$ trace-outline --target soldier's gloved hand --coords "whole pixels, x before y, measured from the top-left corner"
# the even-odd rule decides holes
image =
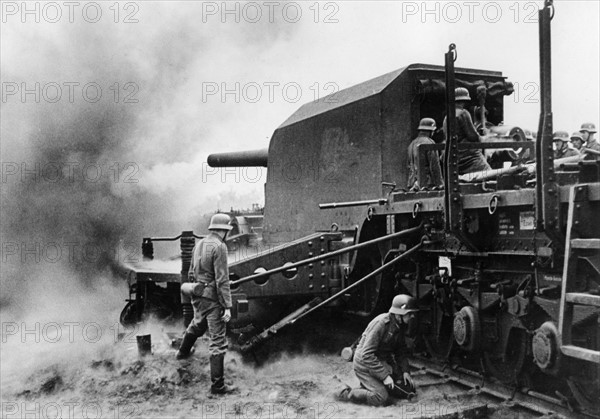
[[[404,383],[408,385],[409,383],[413,388],[415,387],[413,379],[409,373],[408,372],[404,372],[406,373],[403,373]]]
[[[230,321],[231,317],[231,313],[230,309],[226,309],[225,308],[224,313],[222,317],[222,320],[227,323],[228,322]]]
[[[394,387],[394,382],[393,378],[389,375],[384,379],[383,384],[390,389],[393,389]]]

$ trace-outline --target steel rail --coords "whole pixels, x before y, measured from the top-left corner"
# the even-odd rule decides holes
[[[595,417],[587,412],[576,412],[562,400],[527,389],[516,389],[486,378],[477,372],[460,367],[449,368],[446,363],[444,367],[435,361],[412,357],[409,361],[409,365],[419,371],[423,371],[447,383],[456,383],[467,387],[483,397],[490,397],[498,400],[503,404],[510,404],[538,415],[545,417],[577,418],[581,419]]]

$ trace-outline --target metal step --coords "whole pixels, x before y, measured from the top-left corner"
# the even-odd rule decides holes
[[[570,303],[589,306],[593,306],[600,307],[600,296],[583,293],[566,293],[566,301]]]
[[[574,249],[591,249],[600,250],[600,239],[572,239],[571,242],[571,248]]]
[[[562,353],[567,356],[577,358],[583,360],[592,362],[600,364],[600,351],[597,351],[572,345],[562,345],[561,348]]]

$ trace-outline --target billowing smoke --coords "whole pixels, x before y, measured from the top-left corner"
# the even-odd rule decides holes
[[[202,101],[203,83],[245,80],[241,54],[258,54],[262,48],[274,48],[292,34],[295,26],[287,24],[224,24],[217,18],[203,24],[201,4],[151,3],[129,3],[136,8],[128,9],[119,2],[118,24],[113,4],[100,3],[103,15],[96,24],[83,19],[79,8],[70,23],[67,5],[52,3],[64,8],[61,22],[50,24],[42,14],[39,24],[32,15],[4,14],[1,29],[2,128],[1,230],[2,260],[0,288],[0,309],[2,317],[2,387],[9,383],[17,392],[22,383],[18,380],[54,361],[67,365],[82,356],[90,360],[90,339],[98,329],[107,344],[118,330],[118,316],[127,295],[127,286],[119,274],[122,264],[140,260],[141,237],[151,235],[177,235],[183,230],[203,228],[205,214],[219,209],[244,208],[262,200],[262,183],[253,178],[246,193],[234,192],[218,174],[206,175],[205,157],[212,152],[265,147],[269,139],[265,134],[256,145],[247,142],[258,138],[243,138],[247,125],[257,120],[255,114],[232,111],[240,104]],[[74,337],[85,345],[74,346],[69,340]],[[25,7],[25,3],[9,2],[12,7]],[[138,22],[125,23],[127,15]],[[28,8],[45,7],[37,2]],[[274,124],[264,124],[268,133]],[[96,345],[92,352],[105,350]]]
[[[254,176],[246,195],[228,189],[222,176],[206,172],[205,159],[210,152],[261,146],[245,145],[240,135],[250,115],[232,113],[234,103],[208,102],[201,97],[205,84],[218,85],[219,80],[244,81],[244,68],[236,64],[241,54],[273,47],[290,35],[296,26],[262,19],[258,25],[232,20],[226,25],[217,16],[207,15],[206,6],[155,4],[126,7],[119,4],[120,12],[101,6],[102,18],[90,24],[91,9],[74,11],[71,21],[65,5],[61,20],[54,25],[47,20],[55,12],[41,7],[39,24],[32,15],[22,15],[16,2],[17,13],[5,15],[2,27],[2,243],[3,275],[0,303],[4,306],[17,300],[22,308],[28,305],[22,300],[39,272],[60,266],[91,286],[99,273],[110,275],[124,258],[138,258],[141,235],[175,235],[184,229],[197,228],[204,213],[238,205],[247,207],[261,200],[262,186]],[[223,142],[229,137],[238,141]]]

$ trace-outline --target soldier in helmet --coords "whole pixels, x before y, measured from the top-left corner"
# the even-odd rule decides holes
[[[570,136],[570,141],[573,146],[573,148],[579,152],[581,152],[584,142],[582,134],[579,132],[575,132]]]
[[[457,135],[458,143],[467,142],[482,142],[485,137],[480,137],[473,123],[471,115],[465,108],[466,104],[471,101],[467,88],[460,87],[455,89],[456,118],[457,126]],[[475,149],[473,150],[463,150],[459,151],[459,159],[458,164],[459,170],[459,174],[463,174],[488,170],[492,170],[487,162],[481,150]],[[447,119],[445,118],[443,124],[445,133],[447,131]]]
[[[418,136],[410,144],[408,148],[408,160],[409,174],[408,189],[418,189],[421,187],[439,187],[443,186],[443,182],[438,153],[433,150],[426,153],[425,167],[419,168],[419,157],[418,146],[422,144],[435,144],[431,137],[436,128],[435,120],[431,118],[422,118],[418,128]],[[425,185],[419,185],[419,174],[421,170],[424,173],[426,181]]]
[[[594,137],[596,130],[594,123],[582,123],[580,131],[583,137],[583,141],[587,144],[582,148],[581,153],[585,155],[585,160],[600,160],[600,145]]]
[[[566,158],[567,157],[577,156],[580,153],[568,147],[569,135],[566,131],[558,131],[553,134],[554,155],[554,159]]]
[[[353,369],[361,384],[361,388],[351,388],[347,386],[336,394],[336,398],[341,401],[347,401],[375,406],[382,406],[388,401],[390,393],[394,391],[396,387],[400,387],[409,392],[414,392],[414,383],[409,371],[408,361],[406,355],[407,349],[405,338],[408,331],[408,325],[418,310],[416,298],[403,294],[395,296],[388,313],[381,314],[373,319],[362,334],[353,357]]]
[[[190,269],[190,273],[194,280],[194,284],[185,284],[182,288],[182,292],[190,294],[194,310],[194,317],[187,329],[177,355],[178,360],[188,357],[197,338],[203,335],[207,324],[210,337],[209,351],[210,355],[211,383],[211,394],[224,394],[234,390],[224,383],[224,357],[227,349],[226,330],[226,324],[231,318],[231,311],[232,301],[231,297],[226,245],[224,241],[227,234],[232,228],[229,215],[224,214],[214,214],[211,219],[209,227],[210,234],[196,244],[193,251]]]

